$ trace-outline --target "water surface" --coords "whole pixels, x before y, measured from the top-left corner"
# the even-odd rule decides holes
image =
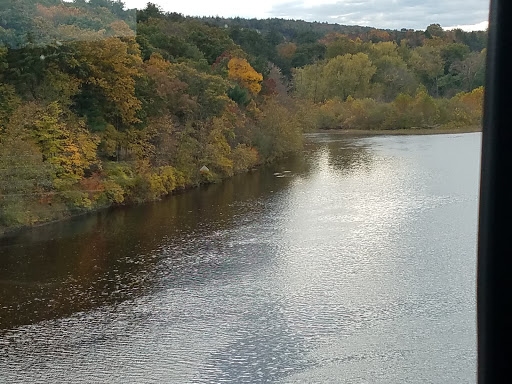
[[[476,319],[475,300],[476,250],[480,133],[473,134],[426,136],[388,136],[353,138],[338,135],[310,134],[304,155],[157,203],[109,211],[39,228],[0,240],[0,382],[13,383],[387,383],[476,383]]]

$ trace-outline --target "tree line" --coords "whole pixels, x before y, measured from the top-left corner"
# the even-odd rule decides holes
[[[445,30],[438,24],[431,24],[424,31],[407,29],[389,30],[295,20],[269,19],[265,20],[213,17],[200,19],[211,25],[225,28],[235,42],[248,52],[250,62],[267,76],[269,67],[265,64],[270,62],[278,66],[288,90],[305,110],[309,129],[351,129],[454,128],[480,125],[484,92],[487,31],[466,32],[460,29]]]

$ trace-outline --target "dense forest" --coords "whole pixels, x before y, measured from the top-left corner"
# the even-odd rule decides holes
[[[150,2],[144,10],[127,10],[121,1],[101,0],[16,0],[0,3],[0,232],[110,206],[154,200],[180,189],[216,181],[301,149],[303,132],[318,129],[385,129],[477,126],[481,120],[487,32],[446,31],[434,24],[421,31],[404,30],[396,31],[278,19],[258,20],[187,17],[176,13],[166,13]]]

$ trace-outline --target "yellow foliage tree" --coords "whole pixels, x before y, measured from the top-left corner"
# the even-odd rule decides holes
[[[80,42],[77,46],[79,53],[79,59],[86,73],[85,83],[93,85],[100,89],[107,101],[109,113],[116,116],[126,125],[140,122],[136,114],[141,108],[141,101],[135,96],[135,79],[141,76],[142,59],[139,48],[134,38],[127,38],[123,40],[116,38],[109,38],[93,42]]]
[[[478,116],[481,116],[483,113],[484,87],[479,87],[467,93],[461,93],[456,96],[457,98]]]
[[[51,164],[55,167],[56,175],[61,181],[70,182],[78,182],[84,175],[85,169],[97,162],[96,151],[98,140],[95,136],[89,134],[85,128],[82,120],[73,121],[73,127],[69,126],[71,122],[64,121],[63,112],[57,102],[49,104],[49,105],[38,113],[39,115],[32,128],[32,134],[42,153],[43,159]]]
[[[449,105],[451,118],[450,125],[457,126],[477,125],[481,124],[483,109],[484,89],[483,87],[479,87],[468,93],[462,92],[453,97],[450,101]]]
[[[110,36],[121,37],[135,37],[135,33],[125,21],[121,20],[116,20],[109,25],[109,34]]]
[[[238,144],[235,149],[232,150],[231,154],[233,165],[233,170],[236,172],[240,172],[245,171],[257,164],[259,161],[259,156],[258,152],[254,147],[250,147],[245,144]]]
[[[240,85],[248,90],[255,95],[261,91],[261,86],[260,82],[263,80],[263,76],[255,70],[252,67],[245,59],[240,59],[235,57],[231,59],[228,63],[228,75],[230,80],[237,81]]]
[[[213,118],[211,125],[204,152],[204,161],[217,175],[224,176],[229,176],[233,174],[233,162],[231,159],[231,148],[226,137],[233,136],[231,125],[226,115],[219,118]]]

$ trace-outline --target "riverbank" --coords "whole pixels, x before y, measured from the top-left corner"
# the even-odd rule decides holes
[[[253,172],[266,164],[262,163],[259,163],[248,169],[235,173],[231,176],[218,179],[214,181],[208,181],[204,180],[196,184],[192,184],[173,190],[169,193],[154,199],[137,202],[127,202],[98,207],[86,211],[68,212],[59,218],[46,220],[37,221],[30,225],[11,227],[4,227],[0,226],[0,239],[18,234],[25,231],[46,226],[96,214],[105,211],[138,206],[164,200],[173,196],[181,195],[208,185],[220,182],[241,173]]]
[[[467,133],[482,132],[482,126],[471,126],[467,127],[454,129],[442,128],[415,128],[391,130],[364,130],[342,129],[335,130],[335,129],[330,130],[324,129],[316,131],[319,133],[325,133],[338,134],[352,136],[363,136],[398,135],[425,135],[448,134],[456,134]]]
[[[477,126],[473,126],[456,129],[447,129],[435,128],[431,129],[419,128],[392,130],[355,130],[349,129],[327,130],[319,130],[314,133],[323,133],[336,134],[350,136],[372,136],[395,135],[425,135],[448,134],[455,134],[481,132],[481,127]],[[45,221],[40,221],[31,225],[11,228],[0,227],[0,237],[10,236],[28,229],[35,228],[69,220],[77,217],[84,216],[98,212],[118,207],[128,207],[147,203],[155,200],[148,200],[140,203],[127,203],[100,207],[89,211],[73,213],[56,219]],[[162,196],[156,200],[161,200],[174,195],[185,193],[205,185],[209,183],[203,182],[196,185],[189,185],[183,188],[177,189],[166,195]],[[244,172],[251,172],[255,168],[250,168]],[[259,168],[265,164],[258,164]],[[220,179],[225,180],[226,178]]]

